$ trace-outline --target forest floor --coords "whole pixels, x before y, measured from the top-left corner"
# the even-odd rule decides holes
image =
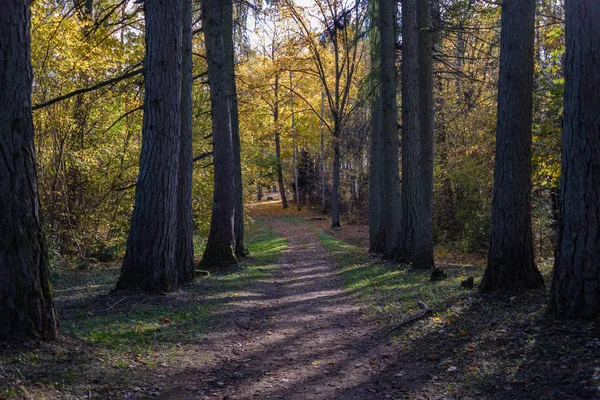
[[[600,323],[596,321],[556,321],[545,314],[547,292],[542,290],[522,294],[481,296],[476,289],[460,289],[460,282],[469,275],[475,277],[475,288],[484,270],[481,256],[454,254],[440,248],[435,255],[449,277],[441,282],[429,283],[429,273],[381,261],[366,252],[368,230],[362,225],[345,224],[339,231],[329,229],[327,220],[312,211],[280,210],[281,204],[275,201],[251,205],[252,223],[247,237],[252,255],[239,270],[202,277],[179,292],[164,297],[110,292],[118,273],[118,265],[98,267],[85,271],[55,271],[56,299],[61,316],[63,336],[59,342],[35,344],[25,348],[0,348],[0,398],[82,399],[86,398],[247,399],[564,399],[600,398]],[[540,263],[546,280],[552,263]],[[424,304],[432,311],[424,314]]]

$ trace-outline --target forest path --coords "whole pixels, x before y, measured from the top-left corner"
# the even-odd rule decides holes
[[[215,398],[224,399],[379,399],[402,398],[401,389],[394,387],[391,377],[404,375],[399,366],[393,365],[394,353],[389,337],[378,333],[376,322],[366,318],[337,275],[334,263],[320,244],[313,230],[305,226],[288,222],[280,217],[260,217],[290,243],[281,258],[279,268],[268,281],[250,289],[252,293],[244,293],[241,301],[236,303],[221,327],[207,338],[201,345],[205,359],[200,365],[174,377],[173,382],[182,389],[171,393],[163,392],[164,398],[191,399]],[[383,380],[382,373],[389,378]]]

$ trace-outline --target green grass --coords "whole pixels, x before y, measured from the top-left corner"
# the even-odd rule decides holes
[[[443,316],[464,297],[468,297],[470,292],[459,289],[461,281],[468,276],[475,276],[475,285],[478,284],[483,270],[475,266],[462,266],[444,269],[449,276],[446,280],[439,282],[429,282],[430,271],[415,270],[407,266],[383,263],[378,260],[374,260],[361,249],[341,241],[320,231],[318,237],[321,243],[335,258],[340,267],[339,274],[343,280],[346,287],[367,306],[368,310],[381,318],[391,321],[398,321],[420,309],[418,300],[422,301],[435,310],[438,316]]]
[[[112,288],[118,275],[118,265],[105,271],[86,275],[93,280],[77,285],[74,281],[81,272],[71,272],[58,276],[57,291],[75,289],[80,294],[78,298],[84,300],[84,306],[62,320],[62,331],[65,335],[84,340],[88,343],[108,346],[116,350],[131,349],[142,351],[160,343],[187,343],[196,341],[201,338],[211,323],[212,317],[224,303],[223,299],[235,298],[237,292],[249,285],[269,277],[276,266],[281,252],[287,247],[287,242],[258,221],[248,227],[247,240],[251,257],[242,263],[242,268],[233,272],[212,274],[208,276],[199,276],[196,282],[188,286],[180,293],[164,296],[155,296],[113,297],[112,302],[122,301],[113,308],[116,312],[104,311],[111,305],[97,311],[89,309],[89,303],[85,301],[85,294],[98,293]]]
[[[186,348],[201,341],[219,319],[231,312],[231,304],[248,294],[247,289],[260,282],[269,279],[276,268],[281,254],[287,248],[287,242],[258,220],[248,226],[246,240],[251,256],[243,261],[239,269],[207,275],[199,274],[195,282],[167,295],[151,295],[136,293],[118,293],[105,296],[113,289],[119,274],[120,264],[95,266],[90,270],[56,270],[52,273],[57,307],[61,315],[61,330],[64,340],[47,348],[6,352],[0,355],[0,364],[8,373],[8,380],[0,379],[0,397],[14,397],[20,389],[13,382],[22,381],[21,386],[30,389],[32,384],[78,392],[90,377],[110,385],[115,385],[115,375],[134,381],[140,378],[136,375],[160,365],[170,364],[185,354]],[[43,379],[35,378],[30,381],[23,377],[47,376]]]

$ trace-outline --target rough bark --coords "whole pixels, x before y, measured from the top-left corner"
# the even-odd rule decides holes
[[[369,0],[369,7],[370,18],[373,22],[370,31],[370,42],[371,50],[370,71],[373,89],[371,105],[371,130],[370,153],[369,184],[369,251],[376,253],[383,253],[385,241],[385,234],[383,222],[381,197],[382,193],[382,154],[381,108],[380,77],[379,77],[381,57],[378,8],[379,2],[374,0]]]
[[[498,103],[496,149],[491,236],[487,267],[480,288],[483,291],[530,289],[543,286],[544,282],[534,262],[530,208],[531,186],[532,120],[533,77],[534,71],[535,0],[504,0],[502,7],[501,30],[500,71],[498,87]]]
[[[244,241],[244,218],[243,187],[241,163],[241,149],[237,92],[235,73],[235,58],[233,24],[233,1],[222,1],[223,11],[222,17],[223,25],[223,42],[226,60],[227,77],[231,118],[231,126],[234,162],[234,172],[236,205],[234,229],[235,229],[235,252],[237,257],[247,257],[249,253]]]
[[[145,77],[145,97],[140,170],[136,187],[135,202],[127,244],[126,252],[116,289],[140,289],[151,292],[168,292],[178,288],[178,269],[175,261],[176,237],[179,148],[181,117],[180,113],[182,64],[182,13],[181,0],[164,0],[160,2],[150,1],[145,3],[146,36]]]
[[[0,229],[0,271],[2,278],[0,285],[0,342],[36,338],[34,339],[52,340],[58,336],[58,320],[52,298],[52,288],[49,280],[47,252],[42,228],[37,184],[31,99],[32,73],[30,54],[30,13],[28,0],[3,0],[0,4]]]
[[[203,32],[204,32],[210,89],[212,124],[214,172],[214,188],[212,214],[208,240],[200,265],[202,268],[211,269],[227,268],[238,264],[235,253],[235,218],[236,200],[235,167],[229,94],[227,62],[223,41],[222,10],[223,0],[204,0],[202,4]]]
[[[385,238],[383,256],[387,259],[393,259],[398,250],[400,231],[400,202],[399,151],[398,122],[398,110],[396,96],[396,28],[397,2],[393,0],[380,0],[378,16],[379,16],[381,58],[380,73],[381,118],[382,170],[382,185],[381,197],[382,219]]]
[[[433,236],[433,185],[434,163],[434,110],[433,87],[433,39],[432,12],[429,0],[419,0],[417,9],[418,29],[419,96],[420,132],[420,152],[418,198],[418,218],[416,228],[416,236],[414,253],[413,266],[417,268],[429,269],[434,267]]]
[[[279,126],[279,72],[276,72],[275,77],[275,85],[274,90],[275,100],[273,112],[273,117],[275,129],[275,143],[276,147],[277,169],[278,184],[283,207],[284,209],[288,208],[287,200],[283,178],[283,167],[281,159],[281,144]]]
[[[193,66],[192,61],[192,0],[182,0],[182,63],[181,116],[180,144],[177,201],[177,221],[176,225],[177,233],[177,244],[175,256],[175,260],[178,270],[178,283],[188,283],[193,281],[195,273],[193,241],[192,183],[193,162],[192,133],[193,112],[192,91]]]
[[[418,191],[417,185],[419,176],[420,148],[419,135],[420,131],[419,110],[419,85],[418,62],[417,0],[402,0],[402,7],[402,180],[401,203],[401,233],[396,260],[400,262],[412,263],[414,256],[414,246],[416,235]]]
[[[592,317],[600,315],[600,24],[600,2],[593,0],[566,0],[566,14],[565,94],[562,157],[561,200],[558,238],[551,292],[550,311],[556,315],[567,317]]]

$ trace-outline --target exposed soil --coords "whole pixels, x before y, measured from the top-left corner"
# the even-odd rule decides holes
[[[209,336],[202,346],[211,357],[198,367],[172,378],[182,389],[163,395],[170,399],[197,399],[200,392],[206,396],[227,399],[334,399],[402,398],[402,386],[389,382],[383,387],[371,379],[383,370],[402,375],[403,369],[390,365],[394,349],[388,337],[381,336],[376,322],[364,316],[337,276],[335,266],[309,228],[284,222],[280,219],[270,218],[267,223],[289,241],[289,247],[282,258],[280,267],[272,281],[256,288],[255,299],[249,299],[237,304],[231,318],[219,328],[219,334]]]
[[[147,398],[178,399],[420,399],[600,399],[600,326],[597,321],[555,321],[542,312],[548,296],[544,290],[505,296],[480,296],[476,290],[465,291],[448,304],[421,319],[396,329],[393,322],[373,314],[368,298],[360,299],[358,293],[344,288],[332,255],[323,248],[316,233],[323,230],[343,240],[364,246],[366,233],[362,226],[337,232],[329,230],[315,214],[290,212],[281,214],[279,202],[258,207],[252,214],[267,224],[290,243],[273,275],[240,289],[235,296],[217,300],[228,304],[204,336],[177,344],[182,353],[174,353],[174,360],[164,359],[151,368],[145,368],[143,362],[128,361],[128,365],[109,367],[85,374],[90,389],[84,392],[66,383],[61,390],[42,389],[29,394],[25,388],[14,397],[29,398]],[[79,356],[82,367],[91,366],[101,356],[69,337],[55,344],[43,344],[39,351],[64,354],[65,361]],[[184,304],[181,312],[194,304],[194,299],[201,301],[199,292],[183,292],[170,297],[180,302],[187,296],[192,300]],[[103,300],[114,311],[125,303],[113,296]],[[36,373],[23,369],[23,385]],[[112,375],[104,380],[97,375],[106,370]],[[167,298],[151,297],[151,301],[166,302]],[[124,308],[118,312],[126,318],[128,310]],[[21,362],[24,369],[28,362],[25,357]],[[0,376],[5,373],[0,362]],[[399,266],[389,265],[392,272]],[[146,299],[143,295],[136,304]]]

